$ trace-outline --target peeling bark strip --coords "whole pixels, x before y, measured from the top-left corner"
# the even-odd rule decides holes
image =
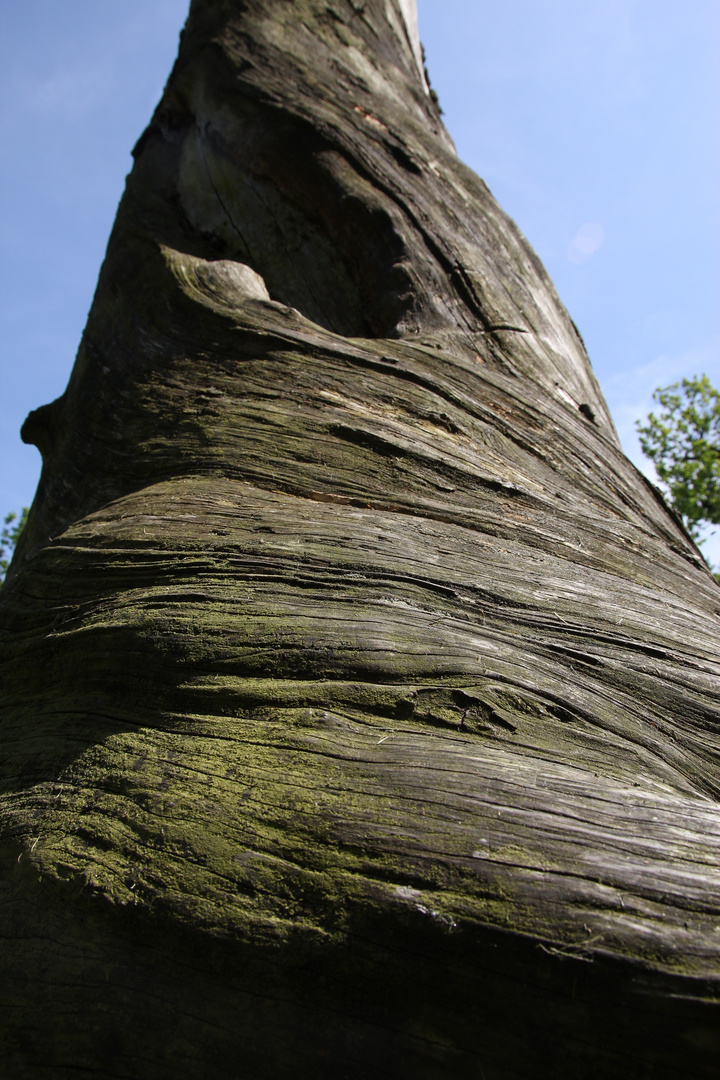
[[[73,373],[63,398],[30,414],[22,434],[44,454],[39,490],[2,595],[2,1054],[7,1076],[217,1077],[712,1077],[720,1059],[720,707],[720,594],[681,525],[623,455],[579,336],[534,253],[479,179],[458,161],[425,83],[412,0],[194,0],[164,97],[138,145]]]

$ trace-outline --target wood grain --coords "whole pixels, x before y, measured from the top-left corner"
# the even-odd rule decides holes
[[[2,962],[0,1044],[11,1075],[332,1077],[713,1077],[720,1054],[720,592],[681,523],[623,455],[581,340],[533,251],[476,176],[458,161],[418,64],[409,5],[392,0],[194,0],[165,94],[136,151],[74,370],[64,397],[31,413],[22,431],[44,454],[39,489],[0,600],[2,648]]]

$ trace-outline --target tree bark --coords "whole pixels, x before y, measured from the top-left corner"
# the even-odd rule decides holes
[[[412,0],[193,0],[177,61],[152,122],[139,140],[73,373],[63,398],[30,414],[22,432],[44,455],[39,489],[2,595],[2,1052],[11,1076],[213,1077],[711,1077],[720,1059],[720,651],[720,592],[681,523],[623,455],[580,337],[534,252],[479,179],[457,159],[424,75]]]

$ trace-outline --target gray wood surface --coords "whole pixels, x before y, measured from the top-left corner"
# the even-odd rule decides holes
[[[582,342],[536,255],[481,181],[458,160],[417,61],[413,3],[397,0],[194,0],[176,64],[152,122],[139,140],[74,371],[64,397],[30,414],[22,433],[44,453],[41,484],[0,600],[2,776],[0,1047],[12,1076],[271,1077],[714,1077],[720,1057],[720,592],[681,523],[623,454]]]

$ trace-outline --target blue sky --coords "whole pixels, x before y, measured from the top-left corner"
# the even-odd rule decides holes
[[[514,0],[418,0],[419,22],[431,77],[460,156],[481,175],[539,253],[583,336],[627,453],[649,472],[636,443],[633,420],[648,413],[653,388],[703,371],[720,383],[720,232],[719,9],[715,0]],[[174,58],[188,0],[71,0],[0,0],[0,316],[0,516],[30,502],[39,474],[39,453],[19,442],[18,429],[29,410],[62,394],[72,364],[135,140],[148,122]],[[703,549],[720,562],[718,537]]]

